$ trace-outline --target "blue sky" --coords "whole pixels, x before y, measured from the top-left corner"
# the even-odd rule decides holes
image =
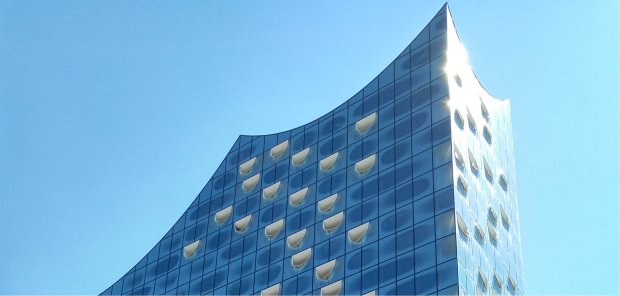
[[[0,1],[0,254],[0,294],[98,294],[132,267],[161,237],[195,198],[239,134],[269,134],[310,122],[345,101],[390,63],[444,4],[440,1],[340,1],[336,2],[244,1],[209,2],[89,1],[4,1]],[[453,18],[478,78],[492,95],[512,100],[513,122],[526,289],[529,294],[619,294],[619,120],[619,9],[617,1],[483,1],[450,3]]]

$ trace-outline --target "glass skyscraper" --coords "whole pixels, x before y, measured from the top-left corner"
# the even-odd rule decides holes
[[[308,294],[333,295],[523,294],[520,239],[509,101],[496,100],[486,92],[472,71],[453,24],[448,7],[444,6],[407,48],[380,74],[349,100],[317,120],[288,131],[264,136],[240,136],[215,173],[183,215],[146,256],[102,294],[150,294],[285,295]]]

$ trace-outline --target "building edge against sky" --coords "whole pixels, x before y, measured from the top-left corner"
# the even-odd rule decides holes
[[[459,40],[448,9],[446,4],[400,56],[357,94],[323,117],[305,125],[285,132],[262,136],[240,136],[212,178],[183,215],[146,256],[103,294],[155,294],[159,293],[192,294],[289,294],[318,293],[326,295],[347,294],[424,294],[429,293],[490,295],[497,293],[523,294],[520,236],[509,102],[494,99],[480,85],[469,65],[466,53]]]

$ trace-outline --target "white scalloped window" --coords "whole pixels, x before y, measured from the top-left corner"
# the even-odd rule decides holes
[[[251,221],[252,215],[249,215],[239,220],[234,223],[234,227],[236,232],[243,232],[247,227],[250,221]]]
[[[339,152],[337,152],[323,159],[319,162],[320,169],[323,171],[327,171],[331,170],[337,159],[339,154]]]
[[[458,165],[461,167],[465,167],[465,160],[459,149],[458,149],[455,144],[453,148],[454,154],[455,160],[456,160]]]
[[[471,168],[473,173],[477,175],[479,171],[479,167],[475,157],[473,153],[469,148],[468,150],[468,156]]]
[[[485,288],[488,288],[488,278],[484,272],[483,272],[480,268],[478,273],[479,275],[480,281]]]
[[[265,227],[265,236],[270,239],[271,239],[277,236],[281,231],[284,225],[284,219],[280,219],[280,220],[270,224]]]
[[[467,183],[462,175],[459,175],[458,179],[457,180],[457,188],[459,191],[463,196],[467,196],[468,191],[468,187]]]
[[[359,174],[363,174],[368,172],[374,165],[376,161],[376,154],[373,154],[359,161],[355,164],[355,169]]]
[[[289,196],[289,203],[292,205],[296,206],[301,205],[308,192],[308,187],[306,187],[294,193]]]
[[[292,234],[287,237],[287,243],[290,248],[296,248],[300,246],[306,234],[307,230],[305,229],[304,229]]]
[[[293,165],[298,166],[302,165],[309,154],[310,150],[310,148],[309,147],[295,154],[291,157],[291,161]]]
[[[281,183],[282,182],[277,182],[263,189],[263,197],[266,199],[272,199],[276,194],[280,187]]]
[[[260,179],[260,173],[258,173],[247,179],[243,181],[242,186],[243,190],[247,192],[253,189],[258,183]]]
[[[494,225],[488,219],[487,223],[487,227],[489,234],[490,237],[492,238],[496,241],[498,241],[498,234],[497,230],[496,230]]]
[[[318,208],[320,212],[326,212],[330,211],[336,201],[338,197],[338,194],[333,194],[321,200],[317,203]]]
[[[232,205],[221,210],[216,213],[214,218],[216,223],[221,224],[227,220],[230,216],[232,212]]]
[[[469,236],[469,230],[466,223],[458,211],[456,211],[456,218],[457,224],[459,228],[463,235],[468,236]]]
[[[505,191],[509,190],[508,189],[508,183],[506,178],[504,174],[500,174],[498,179],[499,181],[500,187]]]
[[[291,257],[291,263],[294,268],[299,269],[305,265],[305,264],[310,258],[312,254],[312,248],[308,248],[304,250],[298,253],[297,253]]]
[[[276,158],[284,154],[288,148],[289,144],[289,141],[287,140],[271,148],[270,153],[272,158]]]
[[[249,173],[256,162],[257,158],[255,157],[243,163],[239,166],[239,170],[241,174],[244,174]]]
[[[454,112],[454,120],[456,124],[461,130],[464,129],[464,119],[459,110],[457,108]]]
[[[486,106],[483,102],[482,100],[480,101],[481,105],[481,114],[484,119],[488,122],[490,119],[490,115],[488,110]]]
[[[376,112],[375,112],[357,121],[355,126],[357,131],[360,133],[363,133],[367,131],[375,124],[377,116]]]
[[[364,238],[365,237],[369,227],[369,222],[367,222],[363,224],[352,229],[348,231],[348,237],[351,242],[358,243],[362,242]]]
[[[477,222],[475,226],[476,232],[476,233],[478,237],[481,241],[484,241],[485,239],[485,233],[481,226],[480,226]]]
[[[277,285],[274,285],[261,291],[261,296],[278,296],[280,292],[280,284],[275,284]]]
[[[471,113],[468,108],[467,113],[467,115],[468,125],[471,132],[475,134],[477,131],[477,125],[475,120],[471,114]]]
[[[342,281],[340,280],[321,288],[321,296],[338,296],[341,290],[341,285]]]
[[[342,223],[344,216],[344,214],[345,213],[341,212],[324,220],[323,221],[323,228],[326,232],[330,233],[336,230],[341,223]]]
[[[187,258],[194,256],[200,244],[200,242],[199,240],[187,245],[183,248],[183,256]]]
[[[492,135],[489,128],[486,125],[483,129],[483,136],[488,144],[492,144]]]
[[[504,207],[501,204],[500,206],[500,214],[504,225],[507,227],[510,225],[510,218]]]
[[[317,278],[321,280],[325,280],[329,279],[336,264],[336,260],[332,260],[328,262],[318,266],[315,269],[315,274]]]
[[[494,208],[493,207],[489,205],[488,210],[489,215],[489,219],[492,223],[493,225],[497,224],[498,217],[496,212]]]
[[[494,178],[494,174],[492,169],[486,158],[483,157],[483,162],[485,174],[487,180],[492,183]]]

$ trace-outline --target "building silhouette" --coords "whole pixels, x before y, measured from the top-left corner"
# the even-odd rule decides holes
[[[471,69],[453,24],[446,4],[415,39],[389,66],[353,97],[318,119],[292,130],[266,136],[240,136],[215,173],[184,214],[146,256],[102,295],[139,294],[295,295],[300,294],[343,295],[388,295],[467,294],[472,295],[523,294],[520,239],[509,101],[492,98],[480,84]]]

